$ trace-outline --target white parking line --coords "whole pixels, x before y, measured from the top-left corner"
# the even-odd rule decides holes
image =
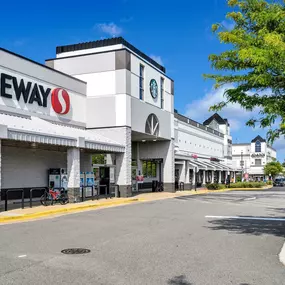
[[[28,255],[20,255],[17,257],[22,258],[23,258],[27,256]]]
[[[246,201],[255,200],[256,198],[257,197],[252,197],[250,198],[245,198],[244,201]]]
[[[210,216],[205,216],[205,218],[212,219],[232,219],[249,220],[253,220],[270,221],[284,221],[285,223],[285,218],[273,218],[267,217],[269,218],[263,217],[249,217],[233,216],[212,216],[208,215]]]

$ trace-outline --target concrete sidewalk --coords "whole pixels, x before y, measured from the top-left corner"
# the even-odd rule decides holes
[[[203,194],[221,192],[234,191],[243,190],[241,191],[250,190],[250,191],[257,190],[263,190],[261,189],[253,188],[247,189],[228,189],[216,190],[198,189],[197,191],[191,190],[180,191],[173,193],[164,192],[146,193],[138,193],[133,195],[135,196],[128,198],[121,198],[103,199],[91,201],[91,200],[80,203],[70,204],[64,205],[56,204],[52,206],[37,206],[32,208],[18,209],[0,213],[0,224],[24,221],[57,216],[61,215],[74,213],[84,211],[88,211],[92,210],[118,206],[134,203],[152,201],[173,198],[181,196],[190,195],[198,195]],[[267,190],[268,188],[262,188]]]

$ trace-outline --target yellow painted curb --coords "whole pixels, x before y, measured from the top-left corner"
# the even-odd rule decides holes
[[[53,209],[49,211],[39,212],[35,213],[31,213],[14,216],[0,216],[0,223],[17,222],[50,216],[54,215],[63,214],[73,213],[90,209],[97,209],[106,207],[111,206],[117,206],[124,205],[136,202],[148,202],[156,200],[166,199],[178,197],[180,195],[174,196],[168,197],[156,197],[159,199],[149,199],[151,200],[140,198],[122,199],[115,201],[110,201],[103,203],[97,204],[79,205],[75,207],[68,208],[63,208]],[[260,188],[228,188],[217,190],[197,190],[200,192],[195,192],[194,190],[184,191],[179,192],[187,192],[182,194],[189,196],[196,195],[201,195],[211,193],[223,192],[236,191],[260,191],[269,189],[273,188],[272,187]]]
[[[55,209],[48,211],[41,212],[28,214],[25,214],[17,216],[8,216],[0,217],[0,223],[3,223],[11,221],[21,221],[31,219],[39,218],[47,216],[65,213],[69,213],[90,209],[101,208],[109,206],[116,206],[128,204],[135,202],[144,201],[143,199],[134,198],[134,199],[123,200],[107,202],[99,204],[80,205],[76,207],[68,208],[63,208]]]

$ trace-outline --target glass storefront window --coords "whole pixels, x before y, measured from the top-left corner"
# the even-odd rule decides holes
[[[142,162],[143,176],[146,177],[153,178],[157,176],[157,163],[152,161],[144,161]]]

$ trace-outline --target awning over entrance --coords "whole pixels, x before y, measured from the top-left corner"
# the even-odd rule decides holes
[[[213,164],[210,164],[212,163],[204,160],[197,160],[201,163],[204,164],[207,168],[207,170],[214,170],[215,172],[216,168]]]
[[[236,170],[228,166],[222,164],[216,161],[212,161],[208,159],[209,160],[199,158],[195,159],[191,157],[183,155],[177,154],[175,156],[176,160],[175,163],[178,164],[182,160],[188,161],[189,163],[189,168],[191,169],[198,168],[197,171],[202,170],[225,171],[236,171]]]
[[[189,164],[195,166],[197,170],[197,171],[202,170],[207,170],[207,166],[200,162],[193,159],[190,159],[189,162]]]
[[[0,113],[0,137],[3,139],[8,139],[29,142],[57,145],[90,149],[106,152],[124,152],[124,146],[108,138],[96,133],[96,130],[89,131],[83,128],[64,125],[47,121],[38,117],[9,114]]]

